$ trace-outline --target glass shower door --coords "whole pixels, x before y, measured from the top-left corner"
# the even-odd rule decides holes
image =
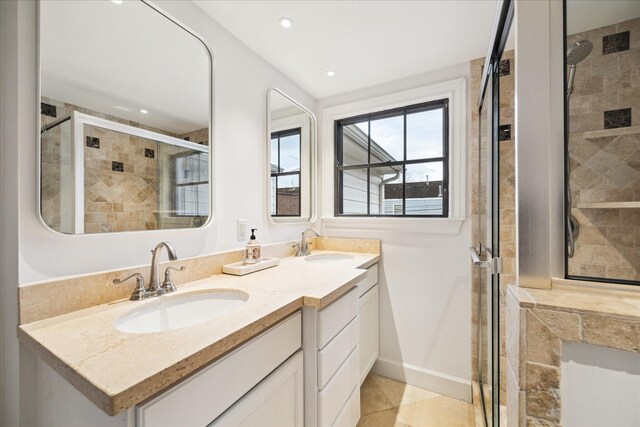
[[[501,260],[499,256],[499,183],[498,106],[497,99],[499,80],[494,70],[488,70],[488,79],[478,112],[478,139],[477,186],[476,190],[477,204],[477,227],[474,245],[471,252],[475,268],[474,275],[476,281],[478,318],[477,338],[478,380],[486,427],[499,426],[499,395],[500,391],[499,380],[499,273],[501,269]]]

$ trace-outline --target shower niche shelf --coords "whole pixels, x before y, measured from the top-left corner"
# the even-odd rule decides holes
[[[640,208],[640,201],[626,201],[622,202],[598,202],[582,203],[578,203],[577,207],[580,209],[617,209],[636,208]]]
[[[640,126],[632,126],[630,127],[622,127],[618,128],[588,131],[582,133],[582,138],[587,139],[593,139],[605,137],[618,136],[636,134],[640,134]]]

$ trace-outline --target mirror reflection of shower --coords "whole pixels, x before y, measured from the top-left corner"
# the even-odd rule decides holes
[[[567,63],[570,67],[566,93],[568,103],[573,90],[577,64],[581,62],[589,56],[593,48],[593,44],[587,40],[579,40],[567,51]],[[577,220],[571,213],[572,202],[569,181],[567,180],[566,188],[567,198],[566,216],[567,238],[567,254],[570,259],[575,255],[575,240],[578,236],[579,232],[579,224]],[[566,166],[568,172],[569,170],[569,156],[566,156]]]

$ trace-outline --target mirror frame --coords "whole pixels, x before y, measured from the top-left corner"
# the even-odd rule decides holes
[[[70,237],[87,236],[97,236],[116,235],[145,232],[149,233],[182,230],[201,230],[210,226],[215,218],[214,159],[214,133],[213,129],[214,121],[214,61],[215,57],[202,37],[171,16],[159,7],[146,0],[137,0],[143,5],[149,8],[151,12],[158,14],[190,35],[201,44],[207,57],[209,65],[208,81],[209,85],[208,92],[209,124],[208,129],[209,145],[209,216],[202,226],[190,228],[172,228],[149,230],[141,230],[121,231],[102,233],[87,233],[77,234],[61,232],[50,227],[42,217],[41,189],[42,169],[42,146],[40,130],[42,125],[40,107],[42,100],[41,88],[42,84],[41,51],[41,30],[42,12],[41,7],[43,0],[38,0],[36,7],[36,68],[37,72],[36,83],[36,137],[36,186],[36,207],[38,220],[43,226],[47,230],[58,235]]]
[[[266,111],[267,115],[266,128],[266,160],[265,164],[266,174],[266,213],[269,223],[274,225],[293,224],[308,224],[316,222],[317,218],[317,177],[318,163],[317,140],[317,122],[315,114],[278,88],[272,87],[267,90],[267,96]],[[310,214],[308,218],[298,217],[277,217],[276,221],[271,214],[271,206],[270,202],[271,196],[271,164],[270,159],[271,127],[271,99],[273,91],[278,93],[304,112],[308,114],[310,118],[310,160],[309,164],[310,170],[309,188]]]

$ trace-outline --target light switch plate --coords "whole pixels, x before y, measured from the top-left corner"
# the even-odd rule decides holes
[[[237,237],[238,241],[246,241],[247,239],[247,220],[245,219],[238,219],[237,222]]]

